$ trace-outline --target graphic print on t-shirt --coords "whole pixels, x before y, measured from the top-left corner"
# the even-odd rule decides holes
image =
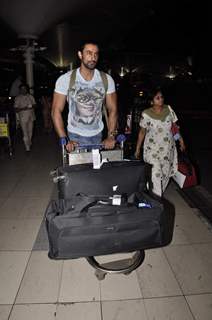
[[[102,113],[102,105],[104,98],[105,92],[104,94],[104,89],[101,82],[96,84],[95,88],[93,87],[84,87],[81,83],[79,87],[77,84],[75,90],[71,90],[70,94],[72,99],[71,108],[72,117],[71,118],[71,126],[81,128],[89,126],[89,130],[95,130],[99,128],[99,122],[101,121]]]

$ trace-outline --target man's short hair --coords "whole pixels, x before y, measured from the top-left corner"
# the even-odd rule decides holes
[[[81,53],[84,49],[86,45],[91,44],[97,46],[99,50],[99,46],[97,42],[92,40],[87,40],[89,41],[85,41],[80,44],[79,50]]]

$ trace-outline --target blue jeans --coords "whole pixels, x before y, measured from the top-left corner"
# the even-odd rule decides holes
[[[69,139],[77,142],[81,145],[96,145],[101,144],[102,140],[102,134],[101,132],[98,134],[94,136],[89,137],[81,136],[77,134],[68,132],[68,135]]]

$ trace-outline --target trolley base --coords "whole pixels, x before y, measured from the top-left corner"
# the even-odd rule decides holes
[[[118,274],[123,273],[121,274],[127,275],[129,274],[136,269],[143,263],[145,256],[145,252],[144,250],[140,250],[135,253],[131,258],[114,261],[108,262],[109,263],[99,264],[97,261],[94,257],[90,257],[86,258],[89,264],[96,269],[95,274],[98,280],[103,280],[105,277],[107,273],[112,274]]]

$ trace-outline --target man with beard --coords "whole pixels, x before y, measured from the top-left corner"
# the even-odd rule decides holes
[[[52,108],[52,117],[55,128],[61,140],[61,144],[66,144],[66,148],[69,152],[73,151],[77,144],[84,144],[89,145],[102,143],[102,131],[104,127],[102,119],[102,106],[105,100],[108,113],[108,134],[103,143],[106,149],[112,149],[115,145],[115,134],[117,126],[117,100],[114,81],[110,75],[104,73],[107,83],[107,88],[105,89],[101,73],[95,68],[98,61],[99,53],[98,45],[92,42],[86,42],[77,53],[81,63],[80,67],[76,70],[70,71],[59,77],[56,83]],[[62,115],[65,105],[67,99],[69,106],[67,132],[67,136],[64,126]],[[71,79],[74,75],[74,86],[70,85]]]

